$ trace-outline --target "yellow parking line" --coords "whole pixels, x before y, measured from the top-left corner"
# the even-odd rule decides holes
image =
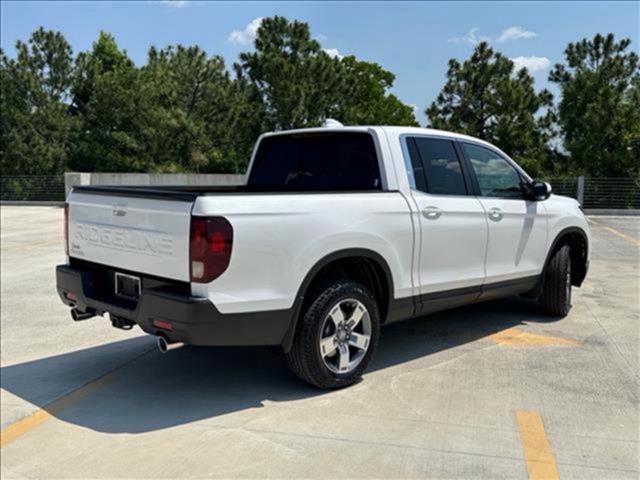
[[[8,426],[0,432],[0,448],[3,448],[4,446],[33,428],[44,422],[50,418],[51,414],[47,411],[40,409],[32,414]]]
[[[11,424],[0,431],[0,448],[2,448],[11,442],[49,419],[58,412],[78,401],[111,382],[115,377],[117,371],[145,355],[155,350],[155,347],[135,357],[124,364],[96,379],[76,389],[41,408],[26,417]]]
[[[575,346],[579,344],[576,341],[550,335],[543,335],[526,332],[514,327],[496,333],[489,336],[488,339],[499,345],[513,347],[553,346]]]
[[[636,245],[640,246],[640,240],[626,234],[615,229],[600,223],[589,218],[589,222],[602,228]]]
[[[9,443],[39,425],[51,418],[51,416],[86,396],[110,382],[113,378],[113,371],[81,387],[58,399],[20,420],[4,428],[0,433],[0,449]]]
[[[528,474],[530,480],[552,480],[559,479],[555,458],[546,436],[541,418],[538,412],[534,411],[518,411],[516,414],[521,443],[523,448]]]

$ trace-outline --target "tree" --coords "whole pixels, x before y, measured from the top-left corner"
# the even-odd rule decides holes
[[[87,105],[93,97],[96,81],[103,75],[112,72],[132,70],[136,67],[127,55],[126,51],[118,49],[114,36],[101,30],[98,40],[93,43],[91,52],[80,52],[75,61],[72,92],[73,97],[72,108],[73,112],[84,112]]]
[[[255,51],[242,53],[236,67],[239,81],[252,85],[261,101],[264,127],[269,130],[278,130],[319,126],[326,118],[333,117],[347,124],[400,124],[417,125],[412,109],[387,92],[395,79],[394,75],[374,63],[361,62],[352,57],[330,57],[311,36],[308,23],[296,21],[290,22],[285,18],[277,16],[262,20],[255,42]]]
[[[319,43],[311,38],[308,24],[297,21],[290,22],[282,17],[277,16],[263,20],[257,32],[255,43],[255,51],[242,53],[236,68],[241,80],[246,77],[254,86],[259,94],[264,108],[264,122],[267,129],[277,130],[318,126],[326,118],[333,103],[333,93],[337,91],[340,82],[337,72],[338,58],[332,58],[322,50]]]
[[[0,139],[0,164],[3,174],[43,175],[63,172],[67,165],[68,155],[74,144],[79,124],[67,114],[72,70],[72,49],[60,33],[39,28],[31,36],[27,44],[20,41],[16,43],[17,57],[11,60],[0,50],[0,80],[2,117]]]
[[[119,49],[113,36],[101,31],[98,40],[94,42],[90,51],[80,53],[76,59],[72,91],[72,103],[69,110],[82,124],[77,147],[70,158],[70,168],[77,171],[143,171],[154,163],[148,157],[145,138],[149,103],[142,93],[139,71],[124,51]]]
[[[110,33],[101,32],[89,51],[81,52],[74,60],[70,46],[61,34],[40,29],[33,33],[27,44],[17,42],[17,58],[11,59],[0,50],[0,104],[3,114],[0,120],[0,163],[5,174],[54,174],[69,169],[79,171],[241,172],[245,170],[256,139],[265,130],[318,126],[329,116],[350,124],[417,125],[412,108],[390,93],[396,76],[375,63],[328,55],[311,36],[306,23],[275,17],[264,21],[258,33],[254,51],[243,53],[230,73],[219,55],[210,56],[199,47],[171,46],[162,49],[150,48],[146,65],[137,67]]]
[[[86,171],[235,172],[242,171],[247,163],[252,145],[260,130],[251,121],[256,117],[246,113],[256,106],[247,107],[249,95],[241,82],[234,82],[225,68],[223,59],[218,56],[209,57],[198,47],[169,46],[163,49],[150,48],[146,66],[137,69],[124,50],[120,50],[111,35],[102,32],[90,51],[78,56],[74,80],[72,112],[82,118],[83,126],[78,147],[75,151],[71,165],[75,169]]]
[[[543,160],[546,155],[546,144],[552,134],[551,127],[553,121],[552,94],[546,90],[537,93],[534,88],[534,80],[525,68],[514,71],[514,63],[500,53],[495,51],[485,42],[480,42],[469,59],[461,63],[454,59],[449,60],[446,83],[436,99],[426,111],[431,127],[463,133],[483,139],[493,143],[515,158],[534,175],[543,169]]]
[[[385,70],[378,64],[355,60],[355,56],[348,56],[341,59],[339,65],[343,88],[335,110],[331,115],[348,125],[395,125],[418,126],[412,107],[401,102],[395,95],[388,93],[395,80],[395,74]]]
[[[571,153],[574,172],[596,176],[637,176],[639,172],[640,144],[640,70],[637,52],[628,51],[631,41],[626,39],[616,42],[613,33],[605,36],[597,34],[593,39],[570,43],[565,50],[565,63],[557,63],[550,73],[549,80],[559,85],[562,95],[558,110],[560,128],[564,136],[564,146]]]
[[[224,60],[219,56],[208,57],[206,53],[198,47],[184,47],[179,45],[161,50],[151,48],[147,65],[142,70],[145,93],[154,103],[153,120],[157,133],[152,142],[151,150],[159,164],[180,170],[206,172],[241,171],[247,163],[251,147],[246,137],[247,133],[252,133],[252,143],[259,134],[259,120],[246,112],[257,105],[251,103],[249,94],[240,83],[236,85],[225,68]]]

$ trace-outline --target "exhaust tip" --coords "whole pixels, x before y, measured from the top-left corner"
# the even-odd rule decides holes
[[[159,351],[164,354],[168,352],[168,343],[165,338],[161,336],[157,338],[157,346]]]
[[[170,342],[163,336],[157,336],[157,346],[160,353],[166,353],[173,350],[183,347],[185,344],[182,342]]]
[[[71,311],[71,316],[74,321],[80,321],[88,319],[93,317],[96,315],[95,311],[91,310],[89,310],[85,312],[83,312],[76,308],[72,308]]]

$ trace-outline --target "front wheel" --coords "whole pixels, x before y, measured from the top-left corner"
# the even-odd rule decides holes
[[[304,314],[292,347],[286,356],[290,368],[299,378],[317,387],[327,389],[338,388],[350,385],[356,382],[366,368],[377,346],[380,324],[380,318],[377,305],[371,293],[363,285],[347,280],[333,282],[319,292]]]
[[[539,300],[541,308],[544,314],[559,317],[563,317],[567,315],[571,307],[571,267],[570,250],[569,246],[565,245],[556,251],[543,272],[543,290]]]

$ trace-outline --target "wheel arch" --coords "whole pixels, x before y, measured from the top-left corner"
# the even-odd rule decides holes
[[[557,234],[548,251],[544,266],[545,270],[556,251],[566,244],[570,247],[571,269],[571,284],[579,287],[583,282],[586,276],[588,268],[589,249],[590,247],[587,233],[581,227],[568,227],[563,229]]]
[[[285,352],[291,349],[297,328],[299,317],[314,291],[331,278],[337,278],[341,276],[362,282],[371,290],[379,306],[381,317],[381,324],[386,319],[391,301],[394,297],[394,284],[391,270],[386,260],[378,253],[372,250],[363,248],[350,248],[337,251],[327,255],[315,263],[303,280],[299,288],[295,299],[289,328],[282,342],[282,346]]]

